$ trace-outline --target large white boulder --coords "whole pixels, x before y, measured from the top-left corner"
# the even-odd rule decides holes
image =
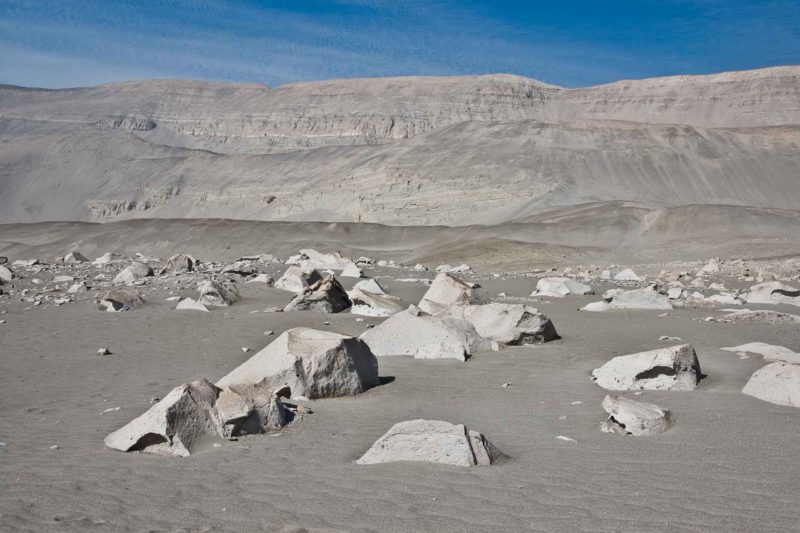
[[[503,457],[502,453],[481,434],[467,429],[464,425],[442,421],[417,419],[398,423],[379,439],[373,445],[362,457],[357,460],[357,464],[366,465],[402,461],[414,461],[431,462],[464,467],[487,466]]]
[[[167,261],[164,267],[160,270],[160,275],[171,273],[171,274],[193,272],[196,262],[196,260],[190,256],[185,254],[177,254],[170,257]]]
[[[116,288],[108,291],[103,295],[98,303],[98,307],[101,311],[114,312],[126,311],[135,309],[145,303],[144,298],[135,290],[131,288]]]
[[[363,333],[360,338],[366,342],[375,355],[382,356],[408,355],[421,359],[453,358],[463,361],[475,352],[496,349],[496,344],[480,336],[470,322],[462,319],[437,317],[425,315],[416,307],[410,306],[408,310],[395,314],[379,325]]]
[[[773,362],[754,372],[743,389],[743,393],[774,404],[800,408],[800,365],[783,362]]]
[[[609,306],[614,309],[656,309],[661,310],[673,308],[667,295],[658,291],[654,285],[646,288],[632,290],[612,289],[603,294],[603,298],[609,302]]]
[[[702,376],[695,350],[690,343],[676,346],[616,357],[592,372],[593,381],[605,389],[618,391],[633,390],[694,390]]]
[[[285,332],[267,346],[217,382],[218,387],[253,384],[265,381],[273,390],[287,385],[294,396],[304,396],[310,399],[358,394],[379,384],[377,359],[365,342],[353,337],[307,328],[295,328]]]
[[[225,283],[215,280],[204,280],[199,282],[197,287],[199,294],[198,302],[206,306],[223,307],[230,306],[241,300],[240,292],[234,283]]]
[[[609,414],[608,419],[601,425],[601,430],[605,432],[639,436],[649,436],[667,431],[672,425],[671,415],[669,411],[653,404],[631,400],[621,396],[607,395],[602,402],[603,409]]]
[[[273,287],[291,292],[302,293],[305,289],[321,280],[322,276],[315,269],[305,270],[296,266],[290,266],[284,273],[275,283]]]
[[[365,277],[364,276],[363,270],[354,263],[346,263],[340,274],[341,277],[361,278]]]
[[[153,269],[147,264],[137,261],[133,261],[130,265],[125,268],[114,278],[113,283],[118,284],[129,283],[133,283],[145,277],[153,276]]]
[[[537,283],[536,289],[531,296],[536,296],[555,297],[559,298],[571,294],[581,295],[594,294],[593,290],[590,286],[580,282],[572,278],[562,277],[550,277],[540,279]]]
[[[456,303],[471,303],[473,295],[473,288],[468,284],[459,278],[447,272],[443,272],[438,274],[418,305],[419,309],[430,314],[435,314]]]
[[[203,379],[175,388],[160,401],[143,414],[120,429],[105,437],[105,446],[122,451],[141,451],[168,455],[187,456],[191,454],[197,443],[205,437],[233,438],[245,434],[261,433],[267,430],[280,428],[287,422],[286,410],[280,400],[263,383],[250,387],[220,389]]]
[[[560,338],[557,333],[550,319],[538,312],[536,308],[521,304],[492,303],[481,305],[471,305],[457,304],[448,308],[441,316],[463,319],[469,321],[481,337],[508,345],[539,344]]]
[[[800,364],[800,353],[797,353],[785,347],[777,345],[773,345],[761,342],[753,342],[731,347],[724,347],[720,350],[735,352],[754,353],[762,356],[764,360],[769,362],[782,361],[794,364]]]
[[[350,312],[357,315],[379,317],[388,317],[406,309],[396,299],[380,294],[371,293],[365,290],[355,288],[351,291],[348,291],[347,294],[351,301],[352,305]]]
[[[284,311],[313,311],[327,313],[337,313],[351,307],[352,303],[345,290],[334,276],[327,274],[323,279],[308,287],[302,292],[298,294],[285,306]]]
[[[354,284],[354,289],[359,289],[373,294],[382,295],[380,296],[386,295],[386,293],[379,283],[373,278],[362,280]]]
[[[795,288],[778,281],[772,281],[758,284],[751,287],[742,297],[747,303],[780,304],[784,304],[800,306],[800,289]]]

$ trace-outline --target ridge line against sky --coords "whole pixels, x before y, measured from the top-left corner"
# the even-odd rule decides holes
[[[144,78],[170,78],[262,83],[273,87],[296,82],[355,77],[511,73],[566,87],[588,86],[628,79],[686,74],[703,74],[800,63],[800,2],[789,0],[635,0],[548,2],[477,1],[387,1],[341,0],[337,1],[123,0],[114,1],[0,0],[0,83],[51,88],[82,86]]]

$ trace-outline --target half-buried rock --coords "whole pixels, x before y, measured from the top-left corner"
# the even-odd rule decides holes
[[[649,309],[668,310],[673,308],[667,295],[660,292],[655,286],[651,286],[640,289],[632,290],[612,289],[603,293],[603,298],[609,302],[610,308],[619,309]]]
[[[649,436],[667,431],[672,425],[671,415],[669,411],[653,404],[631,400],[621,396],[607,395],[601,404],[610,417],[601,425],[601,430],[605,432],[637,436]]]
[[[395,314],[376,327],[367,331],[360,336],[377,356],[409,355],[421,359],[430,359],[451,358],[465,361],[467,357],[479,351],[489,351],[497,348],[497,343],[483,338],[479,335],[472,324],[466,320],[455,318],[445,318],[426,315],[413,305],[408,310]]]
[[[800,365],[783,362],[773,362],[754,372],[743,389],[743,393],[774,404],[800,408]]]
[[[373,293],[363,289],[355,288],[347,293],[352,303],[351,313],[364,316],[383,317],[387,317],[405,310],[405,307],[399,303],[396,299],[383,294]]]
[[[402,461],[414,461],[431,462],[464,467],[487,466],[505,456],[480,433],[469,430],[462,424],[454,424],[444,421],[418,419],[397,423],[384,435],[358,460],[357,464],[366,465]]]
[[[592,372],[593,381],[607,390],[694,390],[702,376],[695,350],[690,344],[676,346],[616,357]]]
[[[560,277],[541,278],[537,283],[536,291],[531,296],[559,297],[560,298],[570,294],[581,295],[585,295],[594,294],[594,290],[590,286],[571,278]]]
[[[443,272],[436,276],[430,287],[423,297],[418,306],[423,311],[430,314],[436,314],[442,311],[446,308],[457,303],[466,304],[471,303],[473,296],[473,291],[472,287],[457,277],[449,273]]]
[[[225,283],[215,280],[204,280],[198,283],[198,287],[199,297],[197,301],[205,306],[222,307],[230,306],[241,300],[240,294],[235,284],[231,283]]]
[[[538,312],[536,308],[521,304],[492,303],[483,305],[467,305],[457,304],[450,307],[443,314],[449,317],[463,319],[471,323],[480,336],[506,345],[539,344],[560,338],[555,329],[550,319]]]
[[[351,307],[352,303],[345,290],[334,276],[328,275],[321,280],[308,287],[302,292],[298,294],[285,306],[284,311],[313,311],[327,313],[337,313]]]
[[[114,278],[113,282],[114,284],[133,283],[145,277],[153,276],[153,269],[147,264],[137,261],[133,261],[130,265],[125,268]]]
[[[126,311],[135,309],[146,302],[144,298],[135,290],[131,288],[116,288],[108,291],[104,294],[98,303],[98,307],[101,311],[114,312]]]
[[[295,396],[304,396],[310,399],[355,395],[379,384],[377,359],[365,342],[353,337],[307,328],[295,328],[285,332],[274,341],[216,383],[220,387],[255,384],[263,381],[273,390],[287,385]]]
[[[280,400],[264,382],[248,387],[233,387],[223,390],[202,379],[176,388],[146,412],[120,429],[105,437],[105,446],[122,451],[142,451],[167,455],[188,456],[204,437],[234,438],[246,434],[256,434],[282,427],[287,422],[287,411]]]

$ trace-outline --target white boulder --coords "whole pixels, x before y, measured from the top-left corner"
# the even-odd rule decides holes
[[[623,269],[614,275],[613,280],[616,281],[641,281],[641,278],[631,269]]]
[[[752,342],[737,346],[720,348],[721,350],[735,352],[754,353],[762,356],[764,360],[769,362],[782,361],[794,364],[800,364],[800,353],[797,353],[785,347],[777,345],[773,345],[761,342]]]
[[[603,294],[603,298],[608,301],[611,308],[618,309],[673,309],[672,305],[669,300],[668,296],[657,290],[655,286],[645,287],[646,288],[632,290],[612,289]]]
[[[742,297],[747,303],[780,304],[784,304],[800,306],[800,289],[795,288],[778,281],[772,281],[758,284],[751,287]]]
[[[555,297],[559,298],[570,294],[583,295],[595,294],[593,290],[590,286],[580,282],[573,278],[561,277],[549,277],[540,279],[537,283],[536,289],[531,296],[536,296]]]
[[[285,332],[267,346],[217,382],[218,387],[253,384],[265,381],[273,390],[287,385],[294,396],[304,396],[310,399],[341,396],[358,394],[379,384],[377,359],[366,343],[359,339],[335,333],[305,328],[295,328]]]
[[[177,254],[170,257],[159,273],[161,275],[170,273],[174,274],[179,273],[185,273],[192,272],[194,269],[196,264],[196,260],[190,256],[185,254]]]
[[[241,300],[240,292],[234,283],[225,283],[215,280],[204,280],[199,282],[197,287],[199,294],[198,302],[206,306],[223,307],[230,306]]]
[[[380,294],[371,293],[365,290],[355,288],[351,291],[348,291],[347,294],[351,301],[352,305],[350,312],[357,315],[379,317],[387,317],[406,309],[396,299]]]
[[[408,355],[421,359],[453,358],[463,361],[475,352],[496,349],[496,344],[481,337],[467,320],[453,318],[444,318],[424,315],[415,306],[410,306],[408,310],[395,314],[376,327],[367,331],[360,336],[377,356],[393,356]]]
[[[702,376],[695,350],[690,344],[676,346],[616,357],[592,372],[593,381],[605,389],[618,391],[633,390],[694,390]]]
[[[363,270],[354,263],[346,263],[340,274],[341,277],[361,278],[365,277],[364,276]]]
[[[308,287],[302,292],[298,294],[284,307],[284,311],[313,311],[327,313],[337,313],[351,307],[352,303],[345,290],[333,275],[326,275],[324,278]]]
[[[419,309],[430,314],[435,314],[456,303],[471,303],[473,295],[473,288],[468,284],[457,277],[447,272],[443,272],[438,274],[418,305]]]
[[[787,363],[781,361],[769,364],[754,372],[743,389],[743,393],[774,404],[800,408],[800,365]]]
[[[135,309],[145,303],[144,299],[136,290],[129,288],[116,288],[108,291],[103,295],[98,304],[98,307],[101,311],[114,312],[126,311]]]
[[[113,282],[114,284],[133,283],[145,277],[153,276],[153,269],[147,264],[137,261],[133,261],[130,265],[125,268],[114,278]]]
[[[431,462],[464,467],[487,466],[503,457],[502,453],[481,434],[467,429],[464,425],[442,421],[417,419],[398,423],[379,439],[373,445],[362,457],[357,460],[357,464],[364,465],[402,461],[414,461]]]
[[[358,282],[354,285],[354,289],[359,289],[373,294],[382,295],[380,296],[386,295],[385,291],[380,285],[374,278],[370,278]]]
[[[84,255],[77,251],[72,251],[63,258],[63,262],[67,264],[84,263],[89,261]]]
[[[481,337],[506,345],[539,344],[560,338],[557,333],[550,319],[538,312],[536,308],[521,304],[492,303],[483,305],[471,305],[457,304],[450,307],[440,316],[463,319],[471,323]]]
[[[7,283],[13,280],[15,276],[12,270],[5,266],[0,265],[0,282],[5,282]]]
[[[302,293],[305,289],[321,280],[322,276],[315,269],[305,270],[296,266],[290,266],[284,273],[275,283],[273,287],[291,292]]]
[[[649,436],[661,433],[668,430],[672,425],[671,412],[653,404],[631,400],[621,396],[606,395],[602,403],[603,408],[609,415],[608,419],[601,425],[601,430],[605,432],[637,436]]]
[[[209,309],[202,303],[191,298],[185,298],[178,303],[175,309],[178,310],[191,310],[205,312],[209,312]]]

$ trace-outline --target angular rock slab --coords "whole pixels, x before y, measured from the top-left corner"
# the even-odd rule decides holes
[[[342,311],[351,307],[352,303],[347,293],[335,277],[331,275],[327,275],[323,279],[312,285],[306,288],[303,292],[298,294],[285,306],[284,311],[313,311],[327,313],[336,313]]]
[[[145,303],[144,298],[135,290],[131,288],[116,288],[108,291],[104,294],[98,304],[98,307],[101,311],[114,312],[126,311],[135,309]]]
[[[197,442],[204,437],[232,438],[244,434],[254,434],[281,427],[286,423],[287,413],[279,399],[262,383],[248,389],[229,388],[223,390],[203,379],[177,387],[145,413],[105,438],[105,446],[122,451],[142,451],[167,455],[187,456],[191,454]]]
[[[359,394],[379,384],[377,359],[366,343],[353,337],[307,328],[295,328],[285,332],[267,346],[217,382],[218,387],[248,385],[265,381],[269,387],[276,390],[287,385],[295,396],[304,396],[311,399]]]
[[[774,404],[793,407],[800,407],[800,365],[781,362],[773,362],[754,372],[742,390],[743,393]]]
[[[604,410],[609,414],[609,418],[602,424],[601,430],[605,432],[639,436],[651,436],[668,430],[672,425],[671,412],[653,404],[635,401],[621,396],[606,395],[602,403]]]
[[[77,251],[74,251],[69,253],[63,258],[63,262],[67,264],[81,263],[85,263],[90,261],[84,255]]]
[[[457,277],[447,272],[438,274],[418,305],[419,309],[430,314],[436,314],[442,311],[449,306],[459,303],[466,304],[472,302],[473,291],[472,287]]]
[[[307,271],[295,266],[288,268],[280,278],[274,284],[275,288],[297,293],[302,293],[305,289],[323,279],[317,270],[312,269]]]
[[[198,287],[199,297],[197,301],[205,306],[224,307],[230,306],[241,300],[240,292],[234,283],[225,283],[215,280],[204,280],[198,283]]]
[[[160,272],[161,276],[168,273],[182,273],[193,272],[196,261],[191,256],[184,254],[176,254],[169,258]]]
[[[555,329],[551,320],[531,306],[520,304],[493,303],[482,305],[453,305],[446,312],[446,316],[463,319],[471,323],[480,336],[506,345],[539,344],[560,338]]]
[[[778,281],[759,283],[751,287],[746,294],[743,295],[743,299],[748,303],[781,304],[800,306],[800,289],[795,288]]]
[[[376,327],[368,330],[360,336],[377,356],[395,356],[406,355],[421,359],[430,359],[451,358],[465,361],[467,357],[478,351],[485,351],[496,349],[496,344],[480,336],[470,322],[462,319],[435,317],[422,314],[416,307],[410,306],[408,310],[395,314]]]
[[[618,391],[633,390],[694,390],[702,376],[695,350],[690,343],[676,346],[616,357],[592,372],[593,381],[605,389]]]
[[[139,261],[135,261],[124,269],[114,278],[113,283],[117,284],[128,283],[132,283],[145,277],[153,276],[153,269],[148,265]]]
[[[594,290],[590,286],[571,278],[563,277],[549,277],[540,279],[537,283],[536,290],[531,296],[538,296],[555,297],[559,298],[570,294],[581,295],[587,295],[594,294]]]
[[[185,298],[180,301],[177,305],[175,309],[178,310],[192,310],[196,311],[209,312],[208,308],[202,303],[191,298]]]
[[[0,265],[0,282],[5,282],[9,283],[13,280],[15,276],[12,270],[4,266]]]
[[[444,421],[418,419],[397,423],[373,445],[356,463],[362,465],[385,463],[400,461],[413,461],[430,462],[463,467],[488,466],[505,456],[480,433],[469,430],[462,424],[454,424]]]
[[[641,289],[631,290],[612,289],[603,294],[603,298],[608,301],[610,308],[621,309],[648,309],[669,310],[673,308],[666,294],[662,294],[652,286]]]
[[[405,310],[404,306],[400,304],[397,300],[382,294],[372,293],[355,287],[352,291],[346,292],[352,303],[351,313],[357,315],[377,317],[388,317],[392,315]]]
[[[781,361],[793,364],[800,364],[800,353],[797,353],[785,347],[777,345],[772,345],[761,342],[752,342],[747,344],[731,347],[723,347],[719,349],[724,351],[737,352],[754,353],[762,356],[764,360],[770,362]]]

